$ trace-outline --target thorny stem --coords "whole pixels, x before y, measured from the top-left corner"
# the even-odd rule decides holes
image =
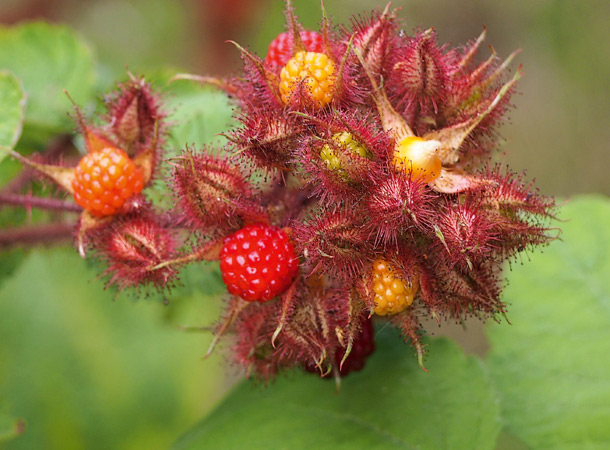
[[[59,224],[53,224],[38,226],[10,228],[0,230],[0,248],[4,249],[20,245],[46,244],[71,238],[75,227],[75,223],[63,223]]]
[[[37,197],[29,195],[22,195],[10,193],[0,193],[0,204],[28,207],[34,207],[44,209],[79,213],[83,210],[80,206],[74,203],[63,200],[53,198]]]

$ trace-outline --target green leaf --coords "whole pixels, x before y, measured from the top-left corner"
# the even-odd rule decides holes
[[[74,100],[81,105],[90,100],[94,83],[94,63],[91,49],[75,32],[68,27],[39,22],[0,28],[0,67],[10,70],[22,81],[28,99],[23,138],[40,144],[53,133],[62,132],[70,132],[74,127],[73,121],[66,115],[71,109],[71,105],[63,90],[67,90]]]
[[[179,291],[169,297],[169,306],[159,301],[129,301],[129,296],[122,295],[114,302],[115,292],[104,290],[102,281],[96,280],[98,273],[87,266],[73,248],[31,252],[11,277],[4,280],[0,288],[0,398],[12,416],[23,418],[28,424],[27,431],[20,437],[5,444],[5,449],[156,449],[165,448],[221,396],[227,385],[224,361],[217,355],[206,361],[201,360],[211,340],[210,333],[185,333],[178,327],[209,325],[219,316],[219,301],[202,292],[210,285],[215,285],[214,279],[198,281],[194,272],[188,280],[192,284],[186,294]]]
[[[3,105],[0,109],[0,145],[12,148],[17,142],[20,136],[24,119],[25,97],[21,83],[14,75],[6,71],[0,71],[0,105]],[[0,150],[0,161],[2,161],[7,154]]]
[[[467,356],[451,341],[443,339],[431,340],[428,373],[422,371],[412,353],[395,332],[380,332],[377,337],[377,352],[368,360],[364,371],[351,374],[343,380],[341,389],[336,396],[334,381],[320,379],[316,375],[300,372],[281,377],[267,388],[258,387],[248,380],[235,389],[216,410],[177,442],[175,450],[216,448],[229,449],[353,449],[358,448],[493,449],[500,428],[499,411],[495,393],[479,361],[475,357]]]
[[[179,81],[169,85],[166,93],[167,103],[167,108],[171,113],[167,120],[172,124],[169,135],[167,149],[164,155],[168,158],[179,155],[186,146],[192,146],[198,151],[202,149],[204,145],[219,147],[225,143],[226,139],[218,134],[228,130],[233,123],[232,112],[227,95],[218,90],[208,87],[201,87],[197,83],[188,81]],[[172,208],[173,195],[165,183],[155,183],[146,193],[148,198],[159,207]],[[163,84],[167,82],[168,73],[158,73],[156,83]],[[164,174],[161,178],[168,180],[172,178],[166,165]]]
[[[4,414],[0,411],[0,443],[2,443],[13,439],[21,435],[25,430],[26,426],[25,422],[21,419],[16,419],[10,415]]]
[[[188,81],[178,81],[172,83],[170,93],[174,95],[167,108],[175,112],[168,118],[174,125],[170,133],[170,142],[176,153],[187,145],[194,145],[199,149],[203,144],[210,145],[221,145],[227,141],[217,134],[227,131],[233,123],[232,114],[232,109],[225,93],[210,87],[201,87],[194,82]]]
[[[504,298],[509,303],[508,316],[512,324],[491,325],[487,330],[492,349],[488,359],[490,370],[502,395],[502,410],[510,431],[533,448],[574,449],[610,449],[610,202],[604,197],[582,197],[570,201],[562,210],[561,215],[566,221],[559,224],[563,230],[561,241],[554,242],[542,253],[533,254],[525,266],[513,266]]]

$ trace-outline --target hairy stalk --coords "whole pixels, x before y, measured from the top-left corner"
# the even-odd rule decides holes
[[[75,223],[62,223],[58,224],[52,224],[37,226],[12,228],[0,230],[0,249],[4,250],[10,248],[22,245],[32,246],[38,244],[51,244],[60,241],[67,241],[73,238],[73,231],[75,227]]]
[[[28,207],[33,207],[42,209],[63,211],[80,213],[82,209],[80,206],[72,202],[53,198],[37,197],[29,195],[22,195],[10,193],[0,193],[0,204]]]

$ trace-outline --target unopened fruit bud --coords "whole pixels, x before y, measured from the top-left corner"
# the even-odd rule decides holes
[[[170,232],[152,219],[144,217],[136,217],[118,221],[108,230],[99,248],[108,263],[107,273],[110,277],[109,284],[116,284],[121,288],[132,286],[138,287],[143,284],[151,284],[160,289],[166,287],[178,273],[168,265],[154,270],[153,267],[171,258],[175,249],[175,242]]]
[[[155,140],[155,127],[161,127],[164,115],[160,110],[159,101],[148,83],[141,79],[133,79],[127,82],[110,100],[108,107],[112,129],[122,144],[131,149],[132,144],[145,144]]]
[[[249,187],[239,168],[218,157],[207,155],[192,154],[187,152],[175,167],[174,179],[177,190],[177,200],[183,211],[188,221],[199,227],[204,228],[222,223],[234,209],[234,201],[249,194]]]

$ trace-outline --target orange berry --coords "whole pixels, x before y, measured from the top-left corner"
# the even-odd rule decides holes
[[[131,196],[140,192],[143,188],[143,177],[141,172],[125,152],[115,147],[108,146],[98,151],[90,153],[81,159],[75,170],[75,177],[72,183],[75,202],[94,215],[100,217],[116,214]]]
[[[402,139],[396,148],[394,156],[394,165],[397,170],[410,174],[413,179],[419,179],[426,183],[433,181],[439,177],[441,173],[441,159],[436,155],[437,151],[440,147],[440,142],[435,140],[426,140],[419,137],[413,136]]]
[[[308,89],[310,95],[316,105],[321,108],[325,106],[331,102],[334,96],[335,90],[335,64],[325,53],[309,52],[302,51],[295,54],[281,71],[280,76],[280,83],[279,87],[282,100],[285,104],[290,104],[293,93],[302,81]]]
[[[388,262],[381,258],[377,258],[373,264],[373,286],[375,306],[374,313],[383,316],[396,314],[402,312],[413,303],[418,287],[418,279],[413,276],[410,282],[398,276],[397,272]]]

